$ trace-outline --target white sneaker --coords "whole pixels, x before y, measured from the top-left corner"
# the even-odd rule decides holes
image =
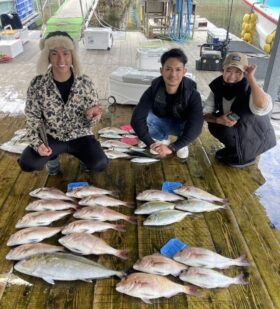
[[[188,146],[186,146],[178,150],[176,154],[178,158],[183,159],[187,159],[189,154]]]
[[[168,140],[155,140],[155,142],[158,142],[165,145],[169,145],[170,143],[171,142],[167,139]],[[150,148],[150,153],[154,155],[158,155],[159,154],[155,151],[151,149]]]

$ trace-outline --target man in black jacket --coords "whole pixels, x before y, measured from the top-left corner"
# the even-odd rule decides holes
[[[200,95],[196,90],[196,83],[190,79],[184,76],[186,72],[185,64],[187,63],[187,58],[182,50],[175,48],[164,53],[161,57],[161,76],[153,80],[152,84],[144,93],[141,98],[132,115],[131,124],[139,139],[145,143],[150,149],[151,153],[164,157],[175,152],[179,158],[184,159],[188,158],[188,146],[192,141],[196,139],[201,132],[203,123],[203,117],[201,100]],[[172,135],[177,136],[177,140],[170,144],[167,136]]]
[[[254,76],[256,69],[256,64],[248,64],[247,55],[236,52],[228,55],[225,60],[223,70],[223,75],[212,81],[209,86],[211,91],[205,103],[204,110],[204,117],[207,122],[210,133],[226,146],[216,152],[216,159],[232,167],[241,168],[254,164],[255,160],[258,155],[275,146],[276,142],[275,134],[271,124],[269,114],[272,109],[272,101],[270,96],[264,92],[262,88],[258,85]]]

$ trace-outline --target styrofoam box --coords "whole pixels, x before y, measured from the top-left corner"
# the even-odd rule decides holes
[[[224,28],[210,28],[207,32],[207,43],[213,43],[211,42],[215,39],[219,39],[217,40],[222,41],[226,40],[227,32]]]
[[[109,96],[115,99],[116,103],[121,104],[128,104],[137,105],[141,97],[144,92],[150,85],[153,79],[161,75],[159,72],[147,71],[138,70],[134,68],[130,67],[120,67],[110,74],[109,81]]]
[[[113,42],[113,37],[112,30],[111,28],[91,27],[84,30],[84,44],[87,50],[88,49],[101,49],[110,50],[112,46]]]
[[[29,41],[29,31],[27,27],[25,25],[20,31],[20,38],[22,42],[22,44],[24,44]]]
[[[22,41],[19,39],[15,40],[0,40],[0,54],[3,54],[8,56],[12,58],[16,58],[15,57],[23,52],[23,48]]]
[[[161,56],[164,52],[168,50],[167,48],[138,48],[136,58],[137,62],[137,66],[139,70],[159,71],[161,66],[160,60]]]

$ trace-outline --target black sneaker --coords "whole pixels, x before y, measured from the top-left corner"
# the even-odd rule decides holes
[[[236,168],[244,168],[255,164],[256,163],[256,159],[250,160],[251,161],[241,162],[237,161],[239,160],[233,159],[228,159],[223,162],[230,166]]]
[[[59,160],[58,158],[54,158],[56,159],[49,160],[46,165],[47,166],[48,174],[48,175],[53,176],[55,176],[59,174],[60,172],[60,165]]]
[[[80,168],[82,172],[90,172],[90,171],[84,163],[85,162],[80,161]]]
[[[227,157],[235,155],[234,154],[234,150],[233,148],[229,148],[225,147],[221,149],[216,152],[215,157],[217,160],[221,161]]]

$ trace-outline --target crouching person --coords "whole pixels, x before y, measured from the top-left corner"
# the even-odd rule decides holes
[[[155,79],[142,96],[132,115],[131,124],[139,139],[147,145],[150,149],[151,153],[164,157],[175,153],[180,159],[187,159],[188,155],[188,145],[197,138],[201,132],[203,123],[203,117],[201,100],[200,95],[196,90],[196,86],[195,82],[185,76],[186,70],[187,57],[182,50],[175,48],[164,53],[161,57],[161,64],[162,66],[160,70],[161,76]],[[169,134],[177,137],[176,141],[171,144],[168,138]]]
[[[88,76],[81,74],[80,67],[74,40],[65,32],[57,31],[48,34],[45,39],[40,42],[41,54],[39,58],[37,67],[38,75],[32,80],[28,89],[25,112],[26,118],[27,136],[30,140],[30,144],[23,152],[18,162],[23,171],[30,172],[37,170],[42,170],[46,164],[50,175],[55,175],[59,173],[60,169],[58,156],[63,153],[70,153],[81,161],[83,168],[92,171],[103,171],[107,166],[108,160],[99,143],[94,137],[92,133],[92,129],[95,124],[100,118],[102,113],[102,109],[98,104],[97,94],[92,82]]]
[[[257,83],[255,78],[256,64],[248,64],[248,60],[246,55],[241,53],[231,53],[225,58],[223,69],[223,75],[212,81],[209,86],[211,91],[205,103],[204,110],[204,117],[207,122],[210,133],[220,141],[225,147],[217,151],[215,155],[216,159],[231,167],[242,168],[256,163],[256,157],[276,145],[276,140],[275,133],[270,121],[270,113],[273,107],[271,97],[262,90]]]

